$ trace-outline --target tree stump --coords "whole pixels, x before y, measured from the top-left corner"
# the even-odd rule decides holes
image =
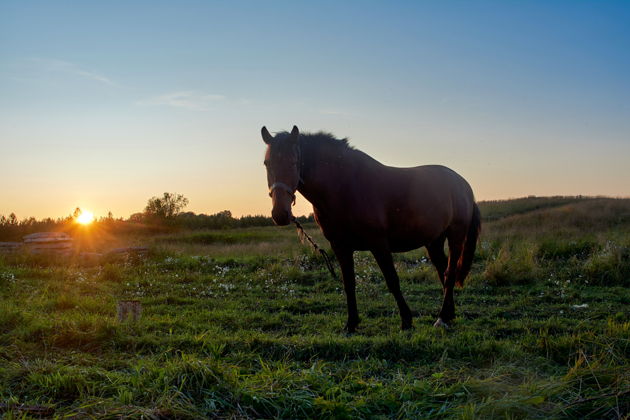
[[[117,310],[118,320],[121,322],[128,318],[132,321],[135,322],[139,320],[142,312],[142,307],[140,301],[136,300],[120,300],[117,305]]]

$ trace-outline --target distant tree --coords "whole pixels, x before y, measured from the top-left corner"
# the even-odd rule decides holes
[[[165,220],[163,221],[173,220],[188,204],[189,200],[182,195],[165,192],[162,197],[153,197],[149,199],[144,211],[146,218]]]
[[[138,213],[134,213],[133,214],[129,216],[128,221],[136,223],[140,223],[144,221],[144,217],[145,217],[144,213]]]
[[[233,219],[231,211],[227,210],[223,210],[215,214],[214,216],[220,219],[227,220]]]
[[[235,219],[232,216],[231,211],[227,210],[223,210],[211,216],[214,220],[215,225],[220,228],[229,228],[234,226]]]

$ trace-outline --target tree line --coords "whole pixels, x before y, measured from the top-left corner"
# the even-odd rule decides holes
[[[226,210],[213,214],[199,214],[183,211],[189,202],[183,195],[165,192],[162,196],[149,198],[144,211],[132,214],[129,218],[115,218],[110,211],[107,216],[99,218],[92,223],[93,228],[106,230],[113,233],[154,233],[177,229],[220,229],[273,226],[274,222],[271,217],[260,215],[248,215],[235,218],[230,211]],[[38,220],[32,217],[20,220],[13,212],[7,216],[0,215],[0,240],[19,240],[23,236],[33,232],[50,231],[72,231],[78,229],[76,218],[82,211],[78,207],[71,215],[57,219],[49,218]],[[298,217],[300,223],[312,222],[314,219],[312,214],[307,217],[303,216]]]

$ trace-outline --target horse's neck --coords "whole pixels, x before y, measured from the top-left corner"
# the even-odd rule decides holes
[[[298,190],[303,196],[317,208],[326,208],[331,201],[338,202],[338,194],[344,194],[344,188],[351,183],[352,173],[357,166],[367,163],[361,161],[365,158],[362,153],[340,148],[330,147],[313,147],[313,145],[305,145],[302,150],[304,162],[302,173],[302,181]]]
[[[331,176],[332,173],[336,174],[341,171],[339,163],[341,158],[335,155],[331,149],[317,146],[317,145],[310,143],[302,145],[302,160],[301,183],[298,189],[303,196],[316,207],[321,206],[327,198],[327,193],[331,188],[331,183],[338,175]]]

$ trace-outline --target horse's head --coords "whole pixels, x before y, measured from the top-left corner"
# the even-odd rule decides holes
[[[300,163],[299,130],[295,125],[290,133],[279,133],[274,138],[264,126],[261,131],[263,140],[267,145],[264,163],[266,167],[269,190],[269,194],[272,199],[272,217],[275,223],[281,226],[288,225],[293,219],[290,206],[295,202],[295,195],[300,179]]]

